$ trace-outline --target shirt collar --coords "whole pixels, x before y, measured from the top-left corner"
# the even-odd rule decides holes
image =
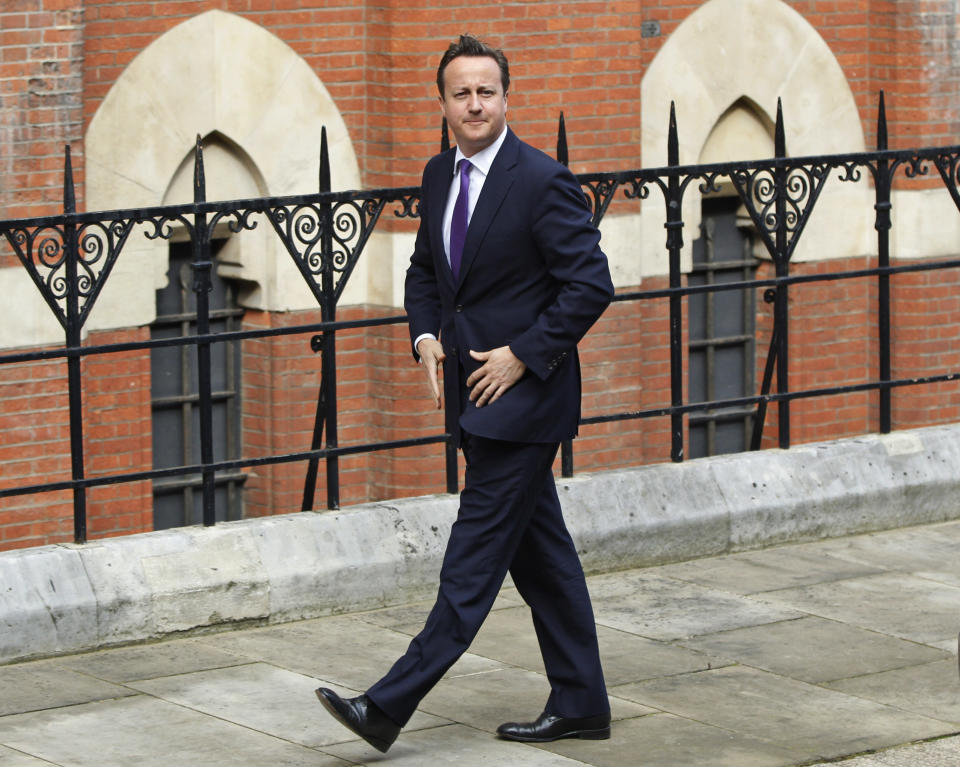
[[[507,135],[507,127],[505,125],[503,130],[496,140],[489,146],[469,158],[465,157],[458,145],[455,155],[454,169],[453,173],[456,174],[459,167],[460,160],[464,159],[468,159],[472,166],[478,169],[485,176],[489,174],[489,170]]]

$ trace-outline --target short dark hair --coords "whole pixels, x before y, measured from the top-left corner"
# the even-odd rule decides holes
[[[437,85],[440,96],[444,97],[444,75],[447,65],[454,59],[461,56],[483,56],[491,58],[496,62],[500,70],[502,87],[505,95],[508,91],[510,79],[508,61],[502,50],[493,48],[472,35],[468,34],[461,34],[458,41],[450,43],[441,60],[437,72]]]

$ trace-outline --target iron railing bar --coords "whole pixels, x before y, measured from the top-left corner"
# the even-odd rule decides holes
[[[666,297],[677,294],[686,295],[733,290],[739,290],[828,281],[863,278],[886,274],[890,275],[947,269],[960,268],[960,259],[952,259],[944,261],[930,262],[883,267],[875,267],[849,271],[820,274],[792,275],[781,277],[774,277],[725,283],[718,283],[641,291],[635,291],[616,294],[612,300],[618,302]]]
[[[406,315],[394,315],[388,317],[313,323],[279,328],[269,328],[170,338],[96,345],[0,355],[0,364],[12,364],[64,358],[74,354],[80,356],[104,353],[116,353],[191,344],[207,341],[229,341],[321,332],[328,330],[356,329],[402,323],[407,321]],[[876,267],[843,272],[775,277],[726,283],[617,293],[611,301],[620,302],[667,297],[674,294],[691,295],[700,293],[770,287],[794,284],[862,278],[885,274],[889,275],[960,268],[960,258],[951,260],[883,267]]]
[[[680,165],[609,172],[596,172],[579,174],[575,177],[583,183],[612,181],[622,185],[636,179],[649,182],[668,177],[691,176],[695,177],[728,175],[723,171],[745,171],[761,169],[794,169],[809,165],[828,165],[833,169],[845,169],[851,165],[868,167],[878,160],[898,161],[902,162],[912,160],[931,161],[944,154],[960,152],[960,144],[938,147],[822,155],[813,155],[720,163]]]
[[[678,413],[684,414],[711,409],[716,409],[767,402],[788,401],[826,396],[831,396],[909,386],[960,381],[960,372],[931,376],[869,382],[838,387],[829,387],[783,393],[773,393],[726,400],[709,401],[684,405],[676,407],[666,407],[640,411],[632,411],[610,415],[581,418],[580,426],[654,417],[663,417]]]
[[[375,443],[368,443],[304,451],[295,453],[247,459],[238,459],[215,462],[208,465],[199,464],[104,476],[75,481],[67,480],[0,490],[0,498],[72,489],[76,487],[95,487],[128,482],[152,480],[167,477],[201,473],[205,469],[219,471],[301,461],[316,457],[321,459],[333,456],[341,456],[442,443],[449,441],[449,434],[444,434]]]
[[[0,232],[13,229],[37,226],[55,226],[71,223],[81,224],[96,223],[111,220],[132,220],[136,223],[147,224],[155,217],[172,218],[196,213],[209,214],[234,212],[261,213],[269,209],[294,205],[306,205],[328,203],[354,202],[371,198],[383,199],[387,202],[402,202],[407,196],[419,197],[420,187],[414,186],[303,194],[279,197],[269,197],[195,203],[185,203],[139,208],[77,213],[68,216],[61,214],[47,216],[4,220],[0,221]]]
[[[0,364],[9,364],[61,358],[74,354],[81,357],[93,354],[122,352],[194,344],[202,342],[217,341],[225,342],[249,339],[322,332],[328,330],[354,329],[404,323],[408,321],[406,315],[394,315],[389,317],[314,323],[280,328],[269,328],[239,331],[227,331],[202,335],[181,336],[169,338],[55,349],[44,351],[0,355]]]

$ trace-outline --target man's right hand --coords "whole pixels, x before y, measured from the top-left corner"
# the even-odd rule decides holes
[[[435,399],[437,410],[442,407],[441,391],[439,381],[439,371],[441,363],[445,360],[445,355],[441,344],[438,340],[430,338],[423,338],[417,346],[417,352],[427,375],[428,381],[432,394]]]

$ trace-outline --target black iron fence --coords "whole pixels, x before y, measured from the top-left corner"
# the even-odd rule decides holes
[[[64,490],[72,490],[75,540],[82,543],[87,537],[86,490],[96,486],[188,475],[201,475],[203,524],[215,524],[214,484],[216,473],[267,464],[306,462],[303,509],[312,509],[319,461],[326,462],[327,508],[339,508],[339,458],[346,455],[432,444],[445,445],[447,491],[457,492],[457,454],[448,434],[341,446],[338,441],[337,370],[337,331],[405,323],[403,315],[338,322],[337,303],[374,229],[387,209],[400,218],[418,217],[418,187],[331,192],[326,136],[323,132],[318,194],[207,203],[201,141],[196,142],[193,203],[131,210],[76,213],[69,147],[66,152],[63,214],[36,218],[0,221],[1,232],[65,331],[65,345],[58,349],[0,354],[0,365],[66,358],[70,421],[71,479],[0,489],[0,498]],[[778,403],[778,441],[782,449],[790,446],[790,405],[793,400],[876,390],[880,430],[891,431],[891,390],[897,387],[958,380],[960,372],[892,380],[890,277],[897,273],[960,268],[960,258],[890,267],[891,191],[898,171],[911,178],[929,175],[933,166],[960,209],[960,146],[889,151],[883,99],[880,94],[876,152],[796,158],[786,157],[783,118],[778,104],[774,159],[680,167],[678,132],[672,108],[668,136],[668,165],[658,168],[582,174],[578,177],[598,225],[618,192],[638,204],[658,188],[664,200],[669,279],[667,288],[618,293],[616,303],[664,299],[669,303],[670,401],[658,408],[582,418],[582,425],[654,417],[670,418],[671,461],[684,459],[683,419],[686,414],[722,408],[756,408],[751,449],[759,448],[767,403]],[[199,377],[200,464],[86,478],[83,450],[84,427],[80,360],[85,356],[184,345],[195,346]],[[213,451],[211,344],[237,340],[312,333],[311,348],[321,354],[321,375],[313,440],[308,450],[262,457],[215,462]],[[84,324],[130,235],[140,227],[148,238],[170,239],[176,227],[186,229],[192,245],[198,333],[186,337],[83,346],[80,338]],[[789,288],[797,283],[872,278],[877,279],[877,380],[841,386],[789,391]],[[254,229],[265,217],[308,284],[321,310],[321,322],[280,328],[211,333],[209,300],[213,229],[226,224],[233,233]],[[765,299],[773,305],[773,332],[759,393],[737,399],[683,402],[683,298],[697,293],[765,288]],[[732,183],[774,265],[775,277],[684,287],[681,266],[684,195],[694,182],[704,194],[717,191],[728,181]],[[859,182],[868,173],[874,185],[877,267],[820,274],[790,275],[791,256],[826,183]],[[566,477],[573,473],[573,448],[568,442],[562,448],[562,470]],[[558,159],[567,162],[566,133],[561,115],[557,149]]]

